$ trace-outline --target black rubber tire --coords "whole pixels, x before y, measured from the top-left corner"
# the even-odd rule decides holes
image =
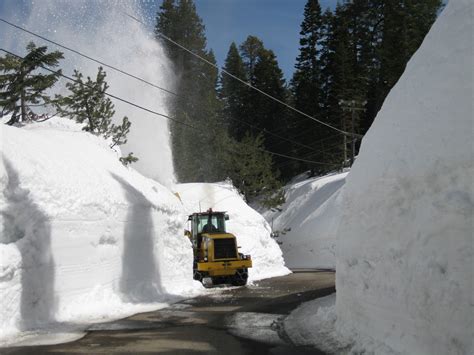
[[[248,274],[246,269],[238,269],[236,273],[232,278],[231,280],[231,284],[234,286],[245,286],[247,283],[248,278]]]

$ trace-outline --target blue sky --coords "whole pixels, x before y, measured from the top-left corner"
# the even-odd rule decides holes
[[[263,40],[265,46],[276,53],[280,66],[284,72],[286,78],[290,79],[292,75],[296,57],[298,54],[300,25],[303,19],[303,11],[307,0],[195,0],[197,10],[205,25],[208,43],[208,47],[214,50],[219,65],[222,66],[232,40],[238,44],[242,43],[248,35],[254,35]],[[154,3],[142,0],[147,6],[150,13],[154,16],[162,1]],[[338,0],[319,0],[323,11],[328,7],[334,8]]]

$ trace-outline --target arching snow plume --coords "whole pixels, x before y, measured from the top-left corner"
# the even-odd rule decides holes
[[[47,38],[74,49],[167,89],[173,90],[173,71],[162,47],[143,26],[126,15],[141,17],[141,10],[137,1],[127,1],[45,0],[24,4],[21,13],[11,13],[7,19]],[[173,169],[168,122],[164,117],[157,116],[113,99],[116,109],[116,117],[120,122],[123,116],[128,116],[132,124],[128,142],[122,149],[124,156],[131,152],[140,159],[134,167],[145,175],[169,187],[175,180]],[[110,87],[109,92],[137,104],[164,114],[168,113],[167,102],[169,94],[104,67]],[[1,23],[0,37],[6,49],[23,56],[27,42],[33,41],[38,45],[47,45],[50,50],[61,50],[66,58],[60,63],[64,73],[71,76],[73,69],[78,69],[86,76],[95,77],[99,64]],[[62,79],[60,92],[65,93],[64,85],[67,79]]]

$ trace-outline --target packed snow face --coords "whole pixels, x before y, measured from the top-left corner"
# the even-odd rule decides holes
[[[142,18],[142,9],[138,1],[41,0],[36,2],[30,1],[14,7],[23,9],[22,13],[14,13],[5,8],[5,18],[38,34],[152,83],[169,90],[173,90],[174,76],[171,63],[167,58],[163,48],[153,35],[139,23],[127,15]],[[126,155],[131,152],[140,159],[133,167],[144,175],[153,179],[168,187],[175,183],[168,123],[164,117],[154,115],[112,98],[115,105],[116,121],[121,122],[123,117],[127,116],[132,124],[127,143],[122,148],[122,153]],[[58,50],[64,53],[64,59],[59,62],[64,74],[71,76],[75,69],[95,79],[100,64],[2,23],[0,27],[0,41],[6,49],[23,56],[27,43],[33,41],[38,45],[45,45],[50,50]],[[136,104],[163,114],[168,114],[167,102],[170,94],[106,67],[103,67],[107,74],[106,80],[110,87],[108,92]],[[55,91],[67,96],[68,90],[64,87],[68,81],[63,77],[55,87]]]
[[[340,219],[340,200],[338,196],[344,184],[347,173],[340,173],[321,177],[310,178],[290,184],[285,187],[285,197],[286,201],[279,209],[267,210],[263,214],[267,221],[272,225],[273,231],[279,234],[278,240],[281,246],[286,265],[291,269],[304,268],[327,268],[334,269],[336,264],[335,250],[336,246],[336,232]]]
[[[132,169],[124,167],[118,160],[118,154],[102,139],[82,131],[80,126],[69,120],[57,118],[49,121],[18,128],[0,124],[0,300],[0,345],[11,344],[29,332],[41,328],[53,332],[79,327],[83,323],[121,317],[163,306],[169,301],[192,293],[199,284],[192,280],[192,250],[189,240],[183,236],[184,216],[181,203],[172,192],[158,183],[141,175]]]
[[[249,270],[249,281],[278,276],[286,275],[290,272],[285,266],[281,250],[276,242],[270,237],[271,230],[270,226],[259,213],[246,204],[235,188],[230,184],[224,182],[222,183],[197,183],[179,184],[174,187],[183,202],[186,213],[190,214],[201,211],[205,211],[211,208],[216,211],[226,211],[231,219],[226,223],[227,231],[234,234],[237,238],[238,245],[241,246],[240,252],[251,255],[253,263],[253,267]]]
[[[472,139],[473,129],[473,63],[474,3],[470,0],[451,0],[430,31],[420,48],[409,62],[404,74],[388,96],[373,125],[363,141],[359,156],[348,177],[342,195],[342,221],[337,232],[336,317],[336,331],[354,342],[354,351],[362,349],[377,353],[430,354],[472,354],[474,334],[473,249],[474,163]]]

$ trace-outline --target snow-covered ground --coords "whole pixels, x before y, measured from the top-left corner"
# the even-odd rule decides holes
[[[336,264],[335,252],[336,236],[335,235],[340,218],[339,212],[340,208],[338,196],[341,189],[344,185],[346,173],[332,174],[322,177],[308,178],[291,183],[285,187],[285,194],[286,202],[278,209],[268,210],[262,213],[269,223],[273,225],[273,231],[279,234],[278,238],[286,264],[289,268],[327,268],[334,269]]]
[[[43,123],[36,123],[20,128],[0,124],[0,332],[0,346],[61,342],[82,336],[81,331],[94,322],[102,322],[162,307],[183,297],[189,297],[205,291],[192,277],[192,246],[183,233],[188,212],[195,209],[195,198],[219,198],[212,203],[230,213],[229,230],[237,234],[243,252],[252,254],[254,266],[250,275],[253,280],[287,273],[279,247],[270,237],[269,228],[262,216],[250,208],[230,186],[223,184],[179,185],[176,190],[182,191],[181,200],[169,189],[129,168],[124,167],[118,160],[120,153],[110,149],[104,140],[82,131],[80,126],[66,119],[54,118]]]
[[[473,24],[474,3],[470,0],[451,0],[432,28],[419,49],[408,64],[405,72],[387,98],[373,125],[363,141],[358,159],[351,170],[341,194],[341,222],[337,231],[336,297],[335,306],[316,302],[303,306],[292,315],[293,319],[288,326],[297,341],[326,348],[328,337],[335,340],[332,352],[341,352],[339,346],[353,353],[398,354],[473,354],[474,325],[473,254],[474,163],[472,139],[473,129]],[[291,327],[295,322],[309,325],[305,332]]]
[[[200,211],[205,211],[210,208],[216,211],[227,211],[230,218],[226,223],[227,231],[236,235],[242,253],[251,255],[253,263],[253,267],[249,270],[249,281],[253,281],[265,278],[285,275],[290,272],[285,266],[281,250],[276,242],[270,237],[271,229],[269,225],[259,213],[246,204],[238,192],[231,184],[225,182],[221,183],[197,183],[181,184],[174,187],[183,201],[184,207],[187,214]]]

